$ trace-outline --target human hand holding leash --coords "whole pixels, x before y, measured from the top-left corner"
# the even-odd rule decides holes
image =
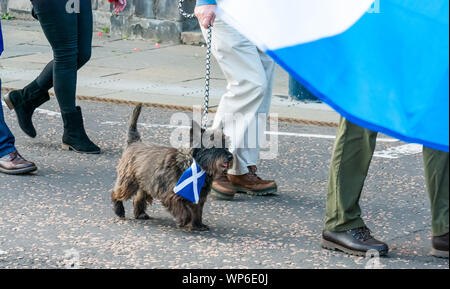
[[[198,20],[201,26],[205,28],[207,30],[209,26],[213,26],[216,16],[215,12],[216,8],[217,5],[203,5],[195,8],[194,13]]]
[[[127,0],[109,0],[109,2],[113,3],[114,1],[114,12],[117,14],[121,13],[126,7],[127,5]]]

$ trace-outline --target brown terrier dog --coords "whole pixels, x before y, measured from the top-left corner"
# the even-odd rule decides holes
[[[208,228],[202,221],[203,208],[212,184],[213,179],[220,174],[222,174],[229,168],[233,158],[232,154],[225,147],[225,138],[221,132],[209,132],[202,129],[194,122],[191,131],[191,149],[179,149],[150,144],[141,143],[141,138],[137,130],[137,122],[143,105],[138,105],[134,110],[131,120],[128,136],[128,145],[117,168],[118,176],[112,195],[112,199],[114,206],[114,212],[121,218],[125,217],[124,201],[128,200],[134,196],[134,216],[138,219],[150,219],[146,213],[147,203],[152,204],[154,199],[159,199],[168,210],[177,220],[178,226],[188,231],[193,230],[207,230]],[[184,172],[191,167],[194,159],[201,169],[207,173],[205,183],[201,190],[198,205],[174,193],[174,189]],[[207,149],[203,144],[205,137],[217,145]],[[213,140],[219,136],[220,136],[219,144]]]

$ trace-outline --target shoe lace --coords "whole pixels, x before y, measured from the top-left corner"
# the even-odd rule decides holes
[[[251,166],[247,168],[249,169],[249,171],[248,175],[251,177],[255,178],[259,180],[263,180],[257,175],[257,167],[255,166]]]
[[[12,153],[9,156],[10,160],[13,161],[22,159],[21,155],[16,151]]]
[[[356,239],[363,241],[366,241],[373,238],[371,235],[371,231],[369,228],[365,227],[361,227],[353,230],[351,230],[352,236]]]

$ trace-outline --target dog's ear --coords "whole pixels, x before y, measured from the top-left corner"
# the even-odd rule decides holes
[[[204,131],[201,127],[196,121],[192,121],[192,126],[190,132],[191,147],[194,148],[199,148],[201,147],[202,139],[202,135]]]

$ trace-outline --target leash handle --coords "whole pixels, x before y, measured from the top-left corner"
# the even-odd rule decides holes
[[[202,128],[206,129],[207,128],[209,108],[210,85],[211,63],[211,53],[212,31],[212,27],[213,26],[209,25],[207,31],[207,35],[206,40],[207,44],[206,61],[205,84],[204,105],[202,120]],[[190,14],[185,12],[183,6],[184,0],[179,0],[179,11],[182,16],[188,19],[192,19],[195,18],[195,14]]]

